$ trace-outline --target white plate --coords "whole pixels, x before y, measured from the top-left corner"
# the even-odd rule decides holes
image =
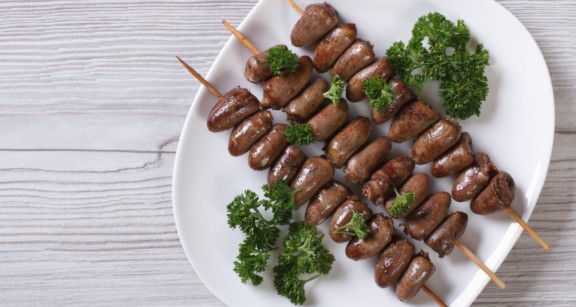
[[[334,0],[330,2],[338,10],[343,21],[356,23],[361,37],[374,43],[377,55],[383,55],[393,41],[409,39],[412,26],[418,17],[437,10],[452,20],[464,19],[470,29],[472,37],[482,42],[490,52],[491,64],[487,70],[491,92],[483,106],[481,117],[462,122],[463,129],[472,135],[475,151],[487,152],[496,164],[515,178],[518,192],[512,206],[526,221],[534,208],[546,176],[553,141],[554,105],[551,83],[546,65],[538,47],[528,32],[514,16],[494,1],[428,0],[368,0],[358,1]],[[270,268],[265,274],[265,282],[257,287],[242,284],[232,269],[238,245],[244,237],[239,231],[227,228],[226,205],[237,195],[248,189],[260,192],[260,188],[266,181],[267,172],[254,172],[248,167],[246,155],[235,159],[227,153],[228,132],[210,133],[206,127],[206,117],[216,100],[202,87],[193,103],[182,132],[175,164],[173,194],[175,218],[181,242],[192,265],[207,287],[226,304],[233,306],[291,306],[288,300],[277,295],[272,287]],[[379,289],[373,281],[374,259],[356,262],[347,259],[344,254],[345,245],[333,243],[327,238],[325,243],[337,258],[331,273],[307,286],[308,305],[329,306],[402,306],[391,289]],[[468,204],[453,203],[451,210],[462,210],[469,213],[469,226],[461,240],[493,270],[497,270],[520,235],[521,229],[503,213],[483,217],[470,213]],[[447,303],[454,306],[470,305],[487,283],[488,277],[456,249],[452,254],[442,259],[432,258],[438,270],[427,284]],[[238,28],[261,50],[280,42],[290,46],[289,35],[292,27],[299,17],[283,0],[261,0]],[[237,85],[249,88],[257,97],[262,97],[261,86],[244,81],[243,73],[245,62],[252,54],[235,39],[231,38],[218,56],[207,77],[220,91],[225,92]],[[431,191],[450,190],[452,178],[434,181]],[[411,302],[416,305],[435,305],[422,291]],[[353,104],[353,114],[370,115],[365,104]],[[409,154],[409,142],[392,147],[395,154]],[[321,153],[319,146],[305,148],[310,155]],[[292,48],[295,52],[311,54],[311,50]],[[377,133],[386,134],[387,125],[379,127]],[[276,121],[285,121],[281,113],[275,113]],[[417,171],[428,171],[429,165],[417,167]],[[417,241],[419,248],[431,250]],[[318,228],[325,233],[326,224]],[[302,6],[312,2],[299,1]]]

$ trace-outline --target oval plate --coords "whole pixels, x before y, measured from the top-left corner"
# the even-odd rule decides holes
[[[496,2],[488,0],[469,1],[453,0],[438,1],[376,0],[355,1],[337,0],[329,2],[339,11],[342,21],[357,23],[359,37],[373,42],[377,55],[383,55],[392,42],[399,40],[407,41],[417,17],[437,10],[453,21],[463,18],[470,29],[473,39],[482,42],[489,51],[491,63],[486,72],[490,85],[490,94],[483,106],[481,116],[462,122],[463,130],[470,133],[474,142],[474,150],[488,153],[500,168],[510,173],[516,179],[517,193],[512,208],[527,220],[533,210],[546,177],[552,147],[554,124],[554,102],[550,77],[540,50],[528,32],[514,16]],[[272,284],[271,265],[264,275],[265,281],[258,287],[242,284],[232,269],[243,234],[227,227],[226,205],[237,195],[248,189],[260,192],[268,172],[254,172],[247,165],[246,156],[235,158],[226,153],[229,132],[211,133],[206,129],[206,117],[216,101],[203,87],[198,93],[190,110],[182,132],[176,158],[173,189],[174,211],[178,232],[187,257],[204,283],[217,297],[230,306],[292,306],[288,300],[277,295]],[[379,289],[373,281],[375,259],[357,262],[347,259],[344,254],[345,245],[334,243],[326,239],[326,245],[337,258],[331,274],[307,285],[307,305],[340,306],[402,306],[391,289]],[[493,270],[497,270],[519,237],[522,229],[503,213],[481,216],[471,214],[468,204],[454,202],[450,211],[462,210],[470,214],[468,228],[461,240]],[[471,304],[489,281],[488,277],[457,250],[442,259],[431,256],[438,270],[426,284],[450,305],[463,306]],[[300,16],[283,0],[262,0],[254,7],[239,28],[261,51],[280,42],[290,46],[290,30]],[[223,92],[239,85],[248,88],[258,97],[262,97],[261,86],[246,82],[243,75],[245,62],[252,54],[233,37],[226,44],[210,70],[207,79]],[[450,190],[453,177],[433,181],[432,191]],[[370,116],[366,103],[352,104],[352,114]],[[436,305],[421,291],[411,302],[417,305]],[[409,154],[410,142],[394,145],[392,155]],[[321,154],[320,145],[304,148],[309,155]],[[299,54],[312,54],[310,49],[290,48]],[[387,124],[377,128],[376,134],[386,135]],[[416,171],[429,172],[429,165],[417,166]],[[275,121],[284,122],[285,116],[275,112]],[[431,250],[417,241],[417,249]],[[426,96],[436,106],[438,100]],[[318,229],[326,233],[326,223]],[[312,2],[299,1],[302,7]],[[302,208],[297,214],[300,219],[304,213]],[[383,209],[372,206],[377,213]],[[336,177],[343,178],[339,170]]]

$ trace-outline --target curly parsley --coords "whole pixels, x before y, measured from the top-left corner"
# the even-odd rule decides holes
[[[329,90],[323,94],[325,98],[331,100],[333,104],[337,105],[340,103],[340,99],[343,93],[345,83],[339,75],[335,75],[332,80],[332,82],[331,86]]]
[[[395,93],[392,90],[391,86],[387,82],[379,76],[373,76],[368,78],[363,81],[364,91],[369,101],[370,107],[378,112],[383,112],[385,108],[391,104],[396,97]]]
[[[297,55],[288,49],[284,46],[276,46],[268,49],[268,56],[267,60],[270,66],[272,73],[276,76],[282,75],[286,71],[290,73],[294,73],[297,69],[299,65],[299,59]]]
[[[396,195],[396,198],[390,209],[390,215],[394,218],[399,218],[405,216],[407,212],[412,206],[415,202],[417,198],[416,194],[412,191],[408,191],[402,194],[399,194],[398,191],[395,191]]]
[[[413,27],[412,36],[407,45],[400,41],[393,43],[386,53],[389,60],[399,76],[411,85],[417,88],[421,88],[429,81],[438,79],[441,83],[439,91],[444,100],[443,105],[447,115],[460,119],[466,119],[474,115],[479,116],[482,103],[488,95],[488,81],[484,73],[484,69],[489,63],[489,54],[482,44],[478,44],[473,53],[467,46],[470,40],[470,32],[463,20],[458,20],[455,24],[439,13],[435,12],[420,17]]]
[[[287,140],[289,143],[300,146],[308,145],[314,143],[313,133],[313,128],[311,124],[298,124],[292,125],[287,127],[285,132]]]
[[[234,270],[238,275],[243,283],[246,283],[249,279],[253,285],[259,285],[262,281],[262,277],[257,274],[264,271],[269,258],[270,251],[274,249],[279,236],[279,230],[278,225],[287,225],[291,219],[293,211],[297,208],[294,199],[295,190],[292,190],[285,180],[280,180],[270,189],[266,184],[263,188],[266,199],[260,199],[255,192],[248,190],[241,195],[237,196],[227,207],[227,215],[229,228],[239,228],[246,236],[245,240],[240,245],[239,252],[237,259],[234,263]],[[272,219],[266,219],[262,212],[266,210],[271,210],[273,214]]]
[[[322,244],[323,235],[317,233],[315,227],[307,225],[303,222],[290,223],[289,232],[283,241],[284,250],[279,256],[278,263],[274,268],[274,285],[279,295],[286,297],[294,304],[302,305],[306,300],[304,285],[309,282],[323,275],[327,275],[330,271],[335,258]],[[300,279],[301,275],[306,275],[308,278]]]
[[[351,220],[347,223],[338,227],[334,231],[334,233],[339,234],[345,234],[354,235],[360,238],[360,239],[364,239],[370,230],[363,217],[360,213],[354,211],[352,214]]]

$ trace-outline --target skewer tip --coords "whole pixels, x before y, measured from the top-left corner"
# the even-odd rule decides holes
[[[541,245],[544,250],[549,251],[550,247],[534,230],[528,225],[510,208],[506,208],[505,211],[508,215],[522,227],[535,241]]]
[[[261,53],[247,38],[234,27],[227,22],[226,20],[222,20],[222,23],[236,38],[255,55]]]
[[[425,285],[424,284],[421,288],[425,293],[441,307],[447,307],[447,306],[434,292]]]
[[[294,9],[295,10],[301,15],[305,14],[304,13],[304,11],[297,5],[299,4],[297,4],[292,0],[287,0],[290,6],[292,6]]]
[[[176,57],[181,64],[203,85],[216,97],[218,98],[222,98],[223,96],[215,87],[206,80],[194,69],[184,61],[178,56],[176,56]]]
[[[506,286],[504,282],[492,271],[481,261],[478,258],[475,254],[471,251],[459,240],[455,240],[455,243],[462,253],[464,254],[473,262],[485,273],[490,277],[490,279],[500,287],[500,289],[505,289]]]

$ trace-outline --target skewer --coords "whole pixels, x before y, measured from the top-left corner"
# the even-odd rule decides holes
[[[424,284],[421,288],[426,294],[436,302],[439,306],[443,307],[447,307],[447,306],[434,292],[425,285]]]
[[[506,208],[505,211],[508,215],[520,225],[528,234],[546,250],[548,251],[551,247],[529,226],[510,208]]]
[[[301,15],[303,15],[304,11],[292,0],[287,0],[290,6],[291,6]]]
[[[199,73],[180,58],[180,57],[176,56],[176,57],[185,68],[203,85],[216,97],[219,99],[223,98],[223,96],[217,89],[213,87],[213,85],[203,78]]]
[[[222,20],[222,24],[243,44],[255,55],[261,53],[244,35],[237,30],[225,20]]]
[[[502,289],[506,288],[505,287],[505,283],[494,274],[483,262],[478,259],[476,255],[472,252],[459,240],[455,240],[455,244],[460,250],[463,253],[481,269]]]

